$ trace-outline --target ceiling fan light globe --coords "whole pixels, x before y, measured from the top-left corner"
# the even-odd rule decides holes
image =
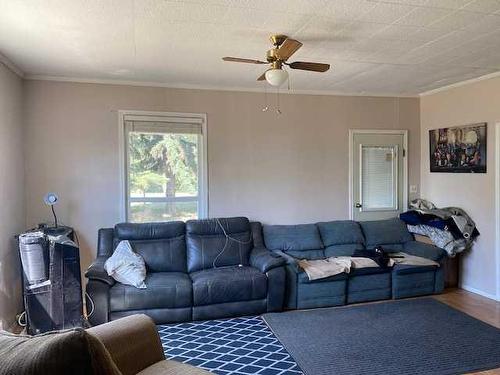
[[[271,85],[277,87],[281,86],[281,85],[287,81],[288,77],[288,72],[282,69],[280,69],[274,68],[267,71],[266,70],[265,77],[267,82]]]

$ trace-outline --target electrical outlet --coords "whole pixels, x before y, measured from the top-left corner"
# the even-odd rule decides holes
[[[412,194],[416,194],[418,192],[418,188],[417,185],[410,185],[409,188],[409,192]]]

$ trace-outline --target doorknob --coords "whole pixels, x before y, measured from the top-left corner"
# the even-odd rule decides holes
[[[357,208],[361,208],[362,206],[362,204],[358,203],[356,203],[355,206]]]

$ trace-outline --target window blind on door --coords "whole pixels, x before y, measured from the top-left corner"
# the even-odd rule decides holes
[[[363,210],[372,210],[397,209],[397,146],[370,146],[362,145],[361,150],[361,185],[360,183]]]

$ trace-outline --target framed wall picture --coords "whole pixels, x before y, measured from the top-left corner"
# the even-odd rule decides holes
[[[486,173],[487,167],[487,123],[478,123],[464,126],[435,129],[429,131],[430,159],[430,172],[459,173]]]

